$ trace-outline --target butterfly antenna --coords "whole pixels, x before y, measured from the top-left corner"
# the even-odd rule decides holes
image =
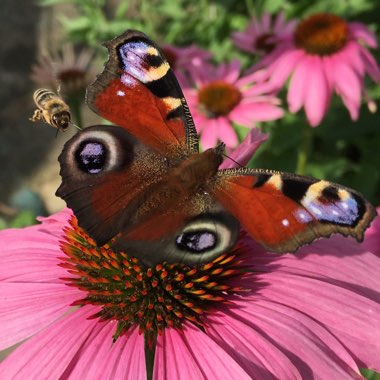
[[[72,125],[79,130],[80,130],[84,129],[80,127],[74,123],[70,122],[71,124]]]
[[[58,127],[55,135],[55,138],[57,138],[59,132],[59,128]]]
[[[240,163],[236,161],[232,158],[226,154],[224,152],[223,155],[224,156],[232,161],[240,167],[244,167],[244,166],[240,164]]]

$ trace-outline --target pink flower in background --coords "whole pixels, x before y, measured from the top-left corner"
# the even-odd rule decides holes
[[[138,262],[104,248],[96,248],[88,237],[72,223],[68,222],[72,212],[66,210],[43,220],[40,226],[0,231],[1,282],[0,323],[0,348],[4,349],[26,340],[0,364],[0,379],[124,379],[146,379],[144,335],[151,327],[149,313],[155,310],[155,323],[160,333],[157,338],[152,379],[274,379],[360,379],[359,366],[380,370],[380,297],[379,258],[352,240],[338,236],[321,240],[293,254],[280,255],[266,252],[243,234],[235,248],[223,258],[199,268],[197,273],[188,269],[181,274],[180,268],[163,265],[148,269],[139,266]],[[191,294],[193,302],[189,303],[183,298],[185,305],[166,295],[161,285],[170,293],[169,278],[176,282],[177,296]],[[213,275],[219,285],[215,286],[204,275],[211,267],[224,276]],[[193,294],[190,276],[198,281]],[[115,332],[120,323],[126,328],[122,334]],[[187,282],[186,292],[180,286],[184,277]],[[156,288],[146,287],[148,279]],[[239,151],[234,158],[239,160]]]
[[[269,138],[269,134],[263,133],[257,128],[252,128],[248,133],[244,140],[242,142],[234,151],[228,152],[228,156],[226,158],[222,163],[218,169],[223,169],[234,168],[238,166],[246,166],[249,162],[259,147]]]
[[[287,96],[289,110],[294,113],[304,107],[307,118],[311,126],[316,126],[320,123],[328,108],[334,91],[342,100],[354,121],[358,118],[362,94],[368,102],[369,106],[373,110],[373,102],[369,99],[364,87],[364,78],[367,73],[376,82],[380,82],[380,68],[366,47],[376,48],[377,44],[374,34],[363,24],[356,22],[347,22],[340,17],[332,14],[321,13],[313,15],[300,22],[295,31],[292,39],[279,44],[259,65],[267,70],[259,72],[255,75],[262,80],[269,78],[271,83],[278,88],[283,87],[290,76],[290,81]]]
[[[37,63],[33,65],[31,77],[34,82],[42,85],[54,88],[58,86],[64,94],[69,96],[81,94],[85,91],[86,87],[89,83],[96,73],[92,64],[94,52],[89,49],[82,49],[77,55],[72,44],[64,44],[61,50],[53,53],[49,52],[39,57]]]
[[[201,49],[197,45],[193,44],[189,46],[185,47],[180,47],[168,44],[166,44],[161,47],[170,65],[173,70],[187,70],[193,67],[197,67],[201,65],[212,58],[212,53],[208,51]]]
[[[277,45],[282,40],[291,38],[294,29],[296,24],[296,20],[286,21],[284,13],[280,13],[276,16],[272,16],[268,13],[264,13],[260,19],[254,18],[243,32],[234,32],[232,35],[233,42],[238,48],[246,52],[254,54],[263,55],[270,53]]]
[[[203,149],[215,146],[218,140],[223,141],[229,148],[238,146],[238,139],[232,123],[251,128],[255,127],[255,122],[275,120],[283,116],[283,111],[279,106],[279,99],[272,95],[271,88],[267,83],[254,83],[250,76],[240,77],[240,62],[235,60],[228,64],[222,64],[217,67],[206,65],[191,71],[191,78],[196,88],[185,88],[184,92],[198,132]]]
[[[201,49],[197,45],[193,44],[189,46],[185,47],[178,47],[170,44],[166,44],[162,46],[162,50],[165,56],[168,61],[170,66],[174,71],[177,78],[182,88],[189,87],[189,83],[187,75],[190,71],[197,68],[201,66],[207,62],[212,58],[212,53],[208,51]]]

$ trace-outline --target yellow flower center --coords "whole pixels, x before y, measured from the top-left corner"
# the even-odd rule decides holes
[[[202,315],[218,302],[228,302],[228,296],[248,290],[232,284],[232,280],[244,277],[244,260],[238,256],[239,242],[236,248],[206,264],[190,267],[181,263],[171,264],[163,262],[153,267],[144,267],[138,259],[124,252],[115,252],[107,245],[100,247],[77,225],[77,220],[73,217],[70,222],[70,227],[65,229],[65,237],[60,247],[66,256],[61,266],[69,271],[70,277],[64,279],[72,286],[76,286],[87,293],[86,297],[77,301],[75,305],[95,305],[101,307],[101,311],[92,317],[104,320],[116,320],[118,324],[114,336],[114,340],[133,326],[139,326],[140,332],[143,332],[150,343],[167,327],[181,328],[182,322],[187,320],[201,327],[203,326]]]
[[[201,110],[206,116],[211,118],[228,115],[231,110],[238,105],[242,98],[241,92],[233,85],[229,83],[219,80],[210,83],[201,88],[198,94],[198,99],[200,106]]]
[[[334,54],[345,46],[348,38],[348,27],[346,22],[340,17],[332,14],[320,13],[311,16],[300,22],[294,34],[294,38],[296,46],[303,49],[308,53],[321,56]]]

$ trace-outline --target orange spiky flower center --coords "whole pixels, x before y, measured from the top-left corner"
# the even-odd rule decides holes
[[[348,26],[344,19],[334,14],[320,13],[311,16],[302,21],[295,30],[294,38],[296,46],[303,49],[308,53],[321,56],[334,54],[340,50],[345,46],[348,39]]]
[[[234,107],[236,107],[240,102],[242,98],[242,95],[239,89],[232,84],[222,80],[218,80],[209,83],[200,89],[198,95],[198,99],[200,106],[201,110],[206,116],[211,118],[228,115]]]
[[[237,257],[235,249],[220,256],[211,262],[194,267],[190,267],[181,263],[171,264],[164,262],[153,267],[144,267],[138,259],[123,252],[115,252],[107,245],[100,247],[77,225],[77,221],[74,216],[70,221],[70,226],[65,229],[65,237],[60,246],[65,255],[65,259],[60,265],[68,270],[71,276],[64,279],[69,285],[77,287],[87,293],[86,297],[73,303],[81,306],[90,304],[102,307],[100,311],[92,317],[104,320],[117,320],[118,326],[114,335],[114,340],[133,326],[138,326],[141,333],[144,333],[150,342],[167,327],[181,328],[183,321],[187,320],[199,326],[203,326],[202,316],[212,308],[216,303],[227,302],[230,295],[248,290],[240,286],[233,285],[231,281],[245,277],[244,260]]]

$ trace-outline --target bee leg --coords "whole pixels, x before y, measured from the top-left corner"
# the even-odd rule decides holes
[[[34,122],[41,120],[42,120],[42,114],[41,110],[37,109],[34,112],[33,116],[28,120],[30,120]]]

